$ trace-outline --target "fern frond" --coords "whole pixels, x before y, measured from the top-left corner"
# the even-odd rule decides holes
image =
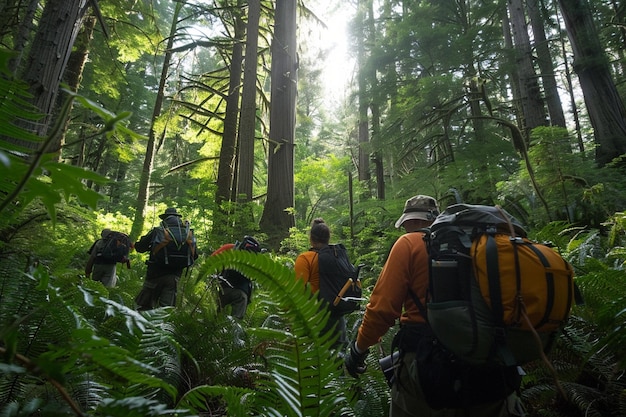
[[[339,392],[333,389],[333,381],[341,374],[342,364],[341,360],[331,348],[335,337],[330,333],[320,336],[330,314],[297,278],[292,270],[266,256],[240,251],[227,251],[209,259],[199,273],[199,277],[208,276],[224,269],[235,269],[254,280],[271,294],[273,298],[264,298],[259,301],[288,324],[285,329],[255,328],[249,330],[250,334],[264,343],[265,348],[261,355],[270,368],[258,382],[258,388],[262,391],[255,408],[260,415],[269,415],[276,412],[286,416],[300,416],[305,415],[330,416],[337,410],[340,403],[347,403],[347,399]]]

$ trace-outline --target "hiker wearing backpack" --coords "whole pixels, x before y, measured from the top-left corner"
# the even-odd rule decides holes
[[[155,227],[147,234],[141,237],[139,241],[135,243],[135,248],[139,253],[150,252],[147,262],[147,271],[143,286],[135,300],[139,311],[151,310],[157,307],[175,306],[178,282],[184,271],[190,267],[198,257],[196,240],[189,222],[182,220],[182,215],[177,212],[176,208],[167,208],[163,214],[159,215],[161,221],[159,226]]]
[[[406,233],[397,239],[390,252],[373,290],[356,338],[350,345],[349,353],[345,359],[345,366],[349,374],[355,378],[366,371],[365,361],[370,347],[378,343],[382,337],[395,323],[398,318],[401,326],[393,341],[393,346],[398,348],[399,356],[391,382],[391,391],[390,417],[460,416],[495,417],[524,414],[508,411],[520,408],[517,397],[513,394],[506,398],[470,407],[455,408],[451,405],[445,405],[440,409],[431,408],[424,393],[425,389],[420,384],[413,371],[418,343],[429,343],[430,331],[420,307],[415,302],[412,294],[416,295],[421,304],[425,304],[429,282],[429,256],[424,239],[425,234],[421,229],[428,228],[439,214],[438,206],[436,200],[430,196],[418,195],[407,200],[402,214],[394,226],[404,228]],[[435,377],[445,377],[435,371]]]
[[[116,267],[117,260],[113,259],[105,258],[101,256],[106,242],[106,238],[112,233],[111,229],[106,228],[102,230],[100,239],[96,240],[88,251],[89,257],[85,267],[85,275],[87,279],[91,278],[95,281],[100,281],[105,287],[110,288],[115,287],[117,282]]]
[[[345,301],[346,296],[351,296],[355,299],[359,299],[361,295],[360,281],[358,279],[358,270],[350,263],[345,248],[342,244],[330,245],[330,229],[322,218],[316,218],[312,222],[309,234],[310,249],[297,256],[294,267],[296,278],[309,285],[311,292],[323,300],[331,312],[327,325],[322,331],[322,335],[331,330],[337,333],[338,338],[334,346],[342,351],[347,346],[346,325],[345,315],[359,308],[359,300]]]
[[[227,306],[231,305],[231,315],[239,319],[243,319],[252,297],[253,285],[250,279],[236,270],[230,269],[225,269],[218,277],[220,285],[219,304],[219,311],[223,311]],[[250,236],[244,236],[243,240],[223,245],[212,253],[212,257],[227,250],[244,250],[256,253],[261,253],[261,248],[260,243],[254,238]]]

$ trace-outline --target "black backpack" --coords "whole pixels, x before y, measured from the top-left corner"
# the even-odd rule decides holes
[[[440,342],[463,360],[479,365],[495,361],[511,365],[522,365],[530,361],[542,358],[551,348],[568,319],[575,292],[572,266],[549,246],[528,240],[524,229],[515,218],[498,206],[458,204],[449,207],[437,217],[430,229],[428,246],[431,260],[430,279],[430,299],[427,306],[429,323]]]
[[[124,233],[115,231],[111,231],[110,233],[101,239],[100,245],[94,244],[88,252],[90,254],[95,249],[97,250],[96,257],[99,263],[125,263],[129,269],[130,266],[129,254],[132,244],[128,235]]]
[[[318,259],[320,282],[319,298],[327,302],[330,310],[333,315],[344,315],[359,309],[362,295],[361,283],[358,276],[359,271],[350,261],[344,244],[328,245],[320,249],[315,250],[318,254]]]
[[[196,239],[188,221],[183,221],[177,217],[172,216],[162,221],[159,227],[155,228],[152,244],[152,255],[151,259],[157,263],[172,268],[185,268],[193,265],[198,256],[197,252]]]

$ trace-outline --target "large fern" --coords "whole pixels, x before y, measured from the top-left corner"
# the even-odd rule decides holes
[[[253,254],[243,251],[228,251],[210,259],[199,273],[200,279],[227,268],[235,269],[252,278],[270,294],[271,298],[263,297],[258,302],[268,310],[276,313],[273,327],[256,327],[248,330],[258,348],[255,352],[267,366],[255,381],[254,391],[236,389],[239,405],[245,404],[245,412],[255,415],[272,416],[326,416],[337,415],[342,409],[349,410],[349,403],[339,382],[343,377],[341,358],[331,348],[335,338],[330,334],[319,336],[328,318],[328,313],[295,276],[292,270],[264,255]],[[220,392],[222,396],[229,389],[205,386],[196,388],[185,394],[179,405],[193,408]],[[239,415],[229,408],[229,415]],[[282,323],[281,328],[276,328],[276,323]],[[229,396],[235,395],[230,391]]]
[[[36,404],[46,410],[40,415],[56,415],[60,412],[81,415],[87,410],[93,415],[166,415],[177,394],[177,363],[182,349],[171,336],[166,323],[168,310],[161,310],[152,314],[142,315],[103,296],[104,287],[93,282],[86,286],[70,285],[52,276],[40,266],[27,274],[22,274],[10,267],[3,276],[0,309],[0,347],[5,361],[0,366],[0,414],[25,413]],[[111,340],[102,336],[103,322],[120,321]],[[172,410],[171,414],[186,415],[184,410]],[[93,310],[99,310],[101,314],[93,315]]]

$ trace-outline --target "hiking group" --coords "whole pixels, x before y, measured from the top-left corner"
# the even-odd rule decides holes
[[[489,417],[524,416],[525,412],[518,395],[523,371],[521,366],[533,360],[544,360],[566,322],[573,302],[578,300],[571,267],[553,248],[529,240],[521,224],[500,207],[460,204],[449,206],[441,214],[435,198],[417,194],[406,201],[402,214],[394,226],[405,231],[394,243],[371,292],[354,339],[348,340],[345,315],[360,310],[363,293],[358,268],[352,264],[342,243],[330,244],[331,230],[322,218],[313,219],[309,232],[310,249],[298,255],[294,264],[295,279],[300,280],[331,314],[321,334],[336,338],[332,348],[344,361],[345,371],[355,379],[366,371],[370,348],[382,342],[385,335],[399,321],[399,328],[393,336],[390,355],[378,361],[391,388],[390,417],[456,416]],[[184,220],[174,207],[160,215],[161,223],[133,245],[138,252],[149,252],[146,276],[141,290],[135,300],[139,311],[175,305],[178,281],[183,273],[198,257],[197,244],[189,222]],[[133,247],[126,235],[106,229],[91,249],[85,273],[107,286],[115,286],[115,267],[118,262],[129,264],[127,251]],[[252,297],[253,284],[250,278],[235,270],[226,269],[213,276],[219,280],[218,310],[242,320]],[[262,253],[260,242],[250,236],[244,236],[243,240],[222,245],[211,256],[232,250]]]
[[[129,252],[133,248],[140,253],[148,253],[146,274],[142,287],[135,299],[137,311],[145,311],[159,307],[176,306],[178,282],[185,271],[194,264],[199,255],[195,236],[190,221],[182,219],[182,215],[175,208],[169,207],[159,217],[161,222],[132,245],[128,235],[108,229],[102,230],[100,239],[96,240],[88,251],[89,257],[85,267],[85,277],[101,282],[105,287],[114,288],[117,282],[116,263],[124,263],[130,269]],[[251,280],[237,271],[227,268],[219,274],[220,284],[220,292],[218,296],[219,310],[224,311],[226,307],[231,306],[231,316],[242,319],[251,300],[253,287]],[[214,255],[230,249],[239,249],[257,253],[262,251],[260,243],[252,236],[244,236],[243,241],[225,244],[211,254]]]

